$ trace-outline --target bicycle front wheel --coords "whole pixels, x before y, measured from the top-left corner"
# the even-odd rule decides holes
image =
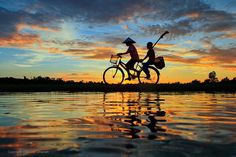
[[[138,74],[138,77],[139,83],[144,84],[157,84],[159,82],[159,78],[160,74],[158,70],[155,68],[151,66],[149,66],[148,69],[150,73],[150,78],[147,78],[145,72],[143,70],[139,72],[141,73]]]
[[[103,81],[107,84],[122,84],[122,83],[124,79],[124,73],[122,69],[118,67],[114,66],[108,68],[104,71],[103,76]]]

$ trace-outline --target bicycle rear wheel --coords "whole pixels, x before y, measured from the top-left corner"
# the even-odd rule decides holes
[[[149,66],[148,69],[150,73],[150,78],[148,79],[147,80],[146,75],[144,71],[143,70],[139,72],[138,77],[139,83],[144,84],[157,84],[159,81],[160,75],[159,71],[155,68],[151,66]]]
[[[122,84],[122,83],[124,79],[124,73],[122,69],[118,67],[114,66],[108,68],[104,71],[103,76],[103,81],[107,84]]]

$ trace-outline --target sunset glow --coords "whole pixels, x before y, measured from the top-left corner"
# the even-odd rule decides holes
[[[160,71],[161,74],[160,83],[177,82],[190,82],[195,79],[203,81],[208,77],[208,73],[215,70],[218,78],[221,79],[227,77],[232,78],[236,77],[236,2],[232,0],[197,0],[193,1],[175,0],[168,1],[162,0],[151,0],[121,1],[99,0],[90,1],[80,0],[23,0],[19,1],[11,0],[0,0],[0,77],[14,77],[21,78],[25,77],[44,76],[62,78],[65,80],[101,82],[104,70],[111,65],[109,61],[111,54],[115,54],[121,52],[125,52],[127,48],[122,42],[125,38],[130,37],[136,41],[135,45],[142,59],[147,52],[146,43],[150,41],[155,42],[164,31],[168,30],[170,33],[165,36],[155,48],[156,55],[164,56],[166,63],[166,68]],[[123,59],[125,63],[129,58],[128,54]]]

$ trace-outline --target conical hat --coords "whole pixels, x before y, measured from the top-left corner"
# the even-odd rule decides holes
[[[123,43],[137,43],[135,41],[128,37],[127,39],[122,42]]]

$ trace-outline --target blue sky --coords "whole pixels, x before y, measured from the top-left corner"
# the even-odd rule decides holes
[[[23,0],[19,1],[13,0],[0,0],[0,77],[29,77],[40,76],[60,77],[67,80],[72,79],[76,81],[82,80],[89,81],[102,81],[102,74],[106,67],[110,66],[109,59],[111,54],[126,51],[127,47],[121,43],[125,38],[130,37],[136,41],[136,45],[141,59],[146,53],[145,44],[150,41],[154,42],[158,38],[160,34],[167,30],[170,32],[160,43],[155,49],[157,55],[161,55],[165,57],[167,67],[161,71],[161,82],[189,82],[195,79],[203,80],[207,78],[209,72],[216,71],[217,75],[220,79],[227,77],[231,78],[236,77],[236,28],[236,2],[232,0],[197,0],[193,1],[181,0],[129,0],[125,1],[109,0],[96,0],[92,1],[78,0]],[[129,60],[128,56],[123,60]]]

